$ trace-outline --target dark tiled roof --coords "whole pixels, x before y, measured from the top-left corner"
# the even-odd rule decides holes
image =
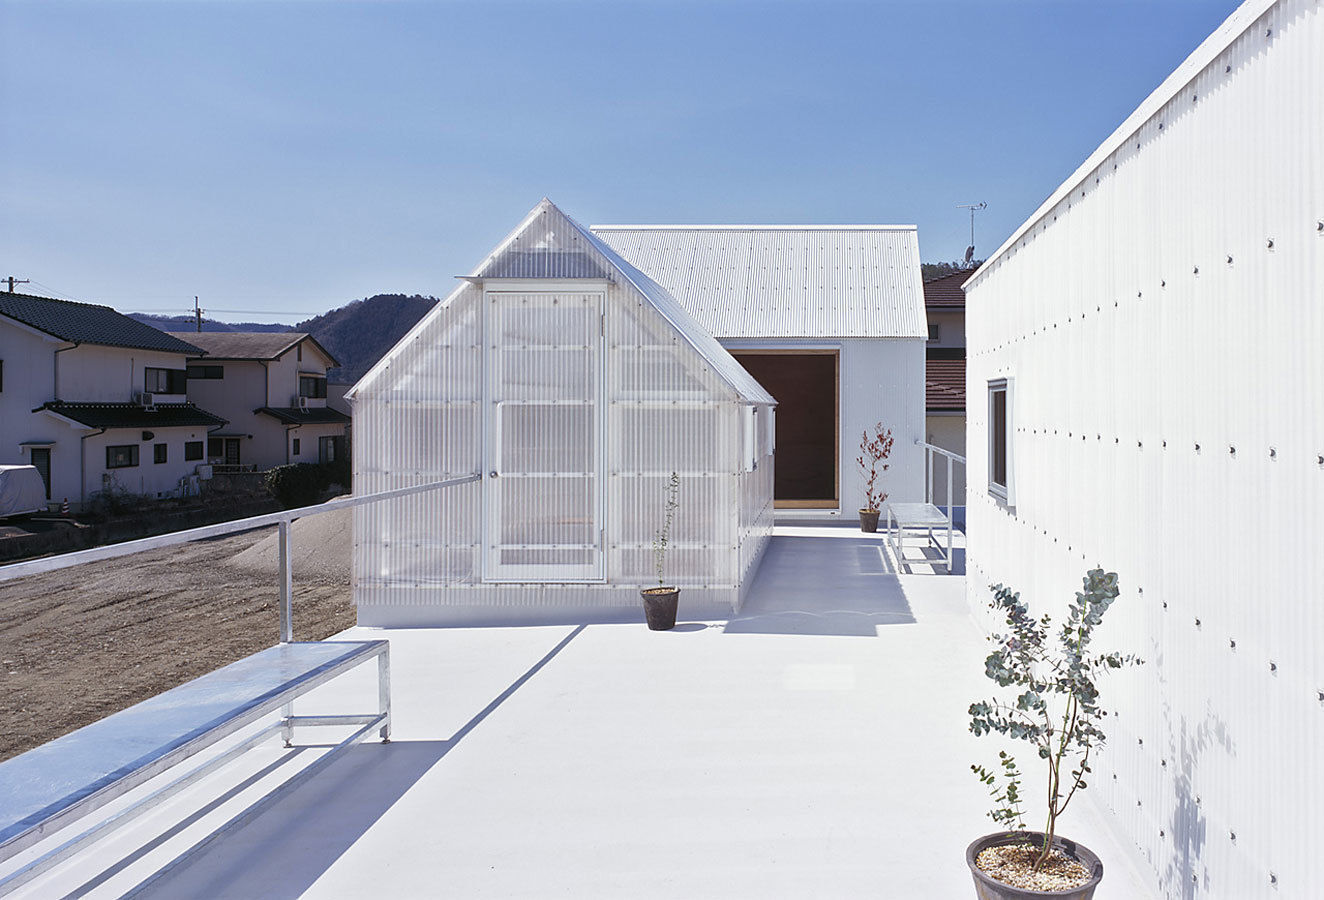
[[[136,403],[77,403],[58,401],[51,401],[34,411],[48,410],[93,428],[211,427],[223,425],[227,420],[199,408],[191,403],[159,404],[151,411]]]
[[[931,358],[926,360],[926,409],[934,411],[964,411],[966,407],[965,398],[965,385],[966,363],[965,359],[937,359]]]
[[[965,295],[962,284],[972,276],[975,270],[973,269],[937,277],[925,282],[923,286],[926,310],[942,309],[963,309],[965,304]]]
[[[332,424],[350,424],[351,418],[340,411],[327,407],[311,407],[306,410],[301,410],[297,408],[283,408],[261,407],[254,412],[270,415],[284,424],[299,425]]]
[[[172,336],[191,342],[204,350],[211,359],[274,360],[303,340],[308,340],[331,360],[332,367],[340,365],[327,350],[309,334],[300,332],[170,332]]]
[[[130,318],[109,307],[16,293],[0,292],[0,314],[64,341],[198,355],[201,350],[193,344]]]

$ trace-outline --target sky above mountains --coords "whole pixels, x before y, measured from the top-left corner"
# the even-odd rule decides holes
[[[1230,0],[944,0],[857,2],[774,0],[562,2],[19,2],[0,0],[0,110],[0,275],[31,279],[29,292],[106,303],[125,311],[191,313],[195,294],[210,318],[293,322],[382,291],[443,295],[545,195],[582,223],[914,223],[925,261],[959,259],[969,241],[970,215],[957,204],[988,202],[976,220],[977,256],[987,256],[1238,5]]]

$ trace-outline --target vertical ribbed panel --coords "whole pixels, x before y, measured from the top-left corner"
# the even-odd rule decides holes
[[[734,608],[772,529],[771,403],[749,395],[725,375],[736,363],[707,335],[683,333],[674,322],[676,310],[659,306],[553,206],[544,202],[479,270],[481,282],[462,287],[428,316],[355,388],[355,487],[375,491],[478,471],[483,481],[414,498],[357,508],[355,523],[355,595],[363,621],[404,621],[391,608],[413,607],[407,620],[417,624],[480,620],[491,613],[513,622],[639,606],[638,589],[657,582],[652,538],[663,521],[664,486],[673,470],[680,477],[679,502],[662,579],[683,588],[682,605],[701,612]]]
[[[1148,665],[1107,679],[1104,704],[1120,709],[1092,783],[1150,862],[1164,896],[1226,898],[1314,897],[1324,891],[1324,867],[1319,854],[1324,788],[1317,759],[1324,739],[1324,621],[1319,602],[1324,576],[1324,164],[1324,13],[1318,0],[1282,0],[1226,31],[1225,45],[1201,48],[1208,61],[1145,105],[1151,112],[1055,194],[1054,201],[986,266],[968,288],[969,583],[973,608],[982,609],[988,583],[1010,583],[1038,609],[1062,615],[1086,568],[1099,563],[1120,573],[1124,593],[1099,637],[1100,645],[1138,652]],[[987,491],[987,381],[1014,379],[1012,458],[1016,484],[1014,514],[995,504]]]

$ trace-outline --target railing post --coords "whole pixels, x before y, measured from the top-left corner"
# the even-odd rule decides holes
[[[952,574],[953,515],[953,459],[950,455],[946,455],[947,499],[947,523],[948,527],[947,542],[947,574]]]
[[[926,476],[927,481],[926,488],[926,494],[925,503],[933,503],[933,453],[931,448],[927,443],[925,444]]]
[[[279,521],[278,532],[279,618],[279,641],[285,643],[293,641],[292,614],[292,551],[289,533],[290,521]]]

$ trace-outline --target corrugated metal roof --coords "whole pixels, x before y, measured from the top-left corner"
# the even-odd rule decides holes
[[[106,306],[10,292],[0,292],[0,314],[64,341],[196,355],[201,352],[197,346],[133,319]]]
[[[719,338],[883,337],[928,338],[916,228],[910,225],[731,225],[727,226],[599,225],[589,229],[637,267],[659,282],[705,330]]]
[[[593,278],[612,277],[614,270],[636,289],[680,334],[713,369],[743,400],[758,404],[776,404],[771,396],[666,289],[621,257],[617,251],[544,198],[472,275],[479,278]]]

